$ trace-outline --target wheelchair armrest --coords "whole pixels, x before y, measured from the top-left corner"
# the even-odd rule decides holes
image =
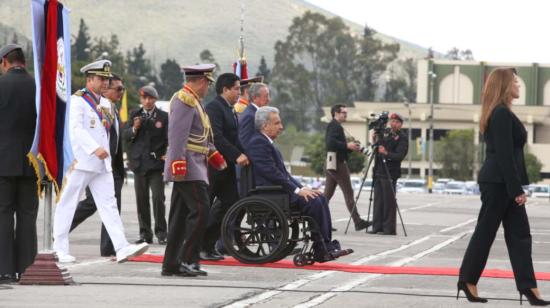
[[[282,191],[283,189],[283,187],[279,185],[275,186],[275,185],[273,186],[257,186],[253,189],[250,190],[250,192],[254,193],[259,192],[278,191]]]

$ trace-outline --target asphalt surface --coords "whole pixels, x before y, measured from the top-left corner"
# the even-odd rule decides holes
[[[208,277],[194,278],[161,277],[161,264],[131,262],[120,264],[99,256],[100,219],[97,213],[71,233],[71,254],[77,258],[77,263],[67,266],[77,286],[40,286],[0,285],[0,307],[236,307],[451,307],[469,305],[463,295],[456,301],[456,277],[446,276],[390,275],[305,270],[246,267],[202,266],[209,273]],[[333,236],[341,242],[344,248],[353,248],[356,252],[340,259],[336,262],[369,265],[443,267],[459,267],[467,244],[474,227],[480,204],[479,196],[454,196],[419,194],[398,194],[398,200],[408,236],[404,236],[399,224],[397,236],[374,235],[352,231],[344,234],[348,216],[341,193],[337,192],[330,205],[334,224],[338,230]],[[530,199],[527,205],[533,239],[533,259],[536,272],[550,272],[550,201]],[[480,295],[491,299],[484,307],[519,307],[519,299],[513,279],[482,278],[478,285]],[[138,227],[133,186],[124,185],[122,215],[128,241],[138,239]],[[487,268],[511,270],[501,227],[492,249]],[[550,300],[550,281],[539,281],[539,287],[544,297]],[[359,203],[360,214],[366,216],[369,196],[365,192]],[[38,224],[40,249],[42,245],[43,214],[41,205]],[[154,243],[148,253],[162,254],[165,247]],[[166,196],[169,201],[170,191],[167,187]]]

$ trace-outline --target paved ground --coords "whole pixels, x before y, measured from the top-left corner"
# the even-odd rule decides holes
[[[8,285],[0,287],[0,307],[176,307],[241,307],[249,305],[255,307],[450,307],[468,305],[465,299],[456,300],[456,277],[432,276],[355,274],[339,272],[239,267],[205,266],[210,275],[206,278],[164,278],[160,276],[160,264],[130,262],[119,265],[99,256],[99,241],[100,225],[98,217],[94,216],[74,231],[71,237],[71,253],[77,257],[77,263],[68,267],[78,285],[61,287]],[[344,236],[347,215],[341,194],[337,193],[331,205],[333,218],[338,231],[334,236],[346,247],[352,248],[357,252],[337,261],[348,263],[374,265],[458,267],[472,231],[480,204],[478,196],[456,196],[399,194],[398,199],[409,237],[405,237],[399,227],[397,236],[372,235],[353,231]],[[546,200],[529,200],[528,209],[534,242],[533,255],[536,272],[550,272],[550,203]],[[519,303],[513,280],[482,278],[478,286],[482,296],[492,299],[486,307],[517,307]],[[129,240],[135,240],[139,234],[132,186],[124,186],[123,219]],[[487,268],[511,269],[501,229],[494,244]],[[539,286],[543,294],[550,299],[550,282],[541,281]],[[360,201],[360,213],[366,216],[368,204],[366,199]],[[162,253],[164,246],[152,245],[151,252]],[[42,233],[42,212],[39,216],[39,237]]]

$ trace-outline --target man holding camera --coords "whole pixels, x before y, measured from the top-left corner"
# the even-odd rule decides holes
[[[163,176],[164,165],[168,142],[168,113],[155,107],[155,103],[159,96],[155,88],[149,85],[142,87],[139,91],[142,108],[132,113],[125,132],[129,148],[129,165],[134,174],[134,182],[140,233],[140,239],[135,243],[152,243],[153,237],[151,226],[151,221],[149,197],[149,189],[152,193],[153,207],[153,213],[155,221],[155,234],[158,239],[159,244],[166,244],[167,228],[165,213],[165,200]]]
[[[338,104],[331,108],[332,121],[328,124],[325,138],[327,153],[327,159],[326,182],[324,194],[329,202],[335,191],[336,186],[339,185],[344,195],[345,202],[354,222],[356,231],[363,230],[369,226],[368,222],[361,218],[355,206],[354,198],[354,194],[350,179],[350,173],[347,164],[348,154],[353,151],[358,152],[362,149],[358,142],[347,142],[344,130],[341,124],[347,120],[347,109],[345,105]]]
[[[396,182],[401,175],[401,162],[407,154],[408,150],[408,139],[401,130],[403,122],[402,116],[396,113],[392,113],[389,118],[390,130],[375,131],[375,144],[378,143],[374,169],[373,168],[374,180],[374,196],[373,219],[372,230],[367,233],[373,234],[396,235],[396,216],[397,204],[395,196]]]

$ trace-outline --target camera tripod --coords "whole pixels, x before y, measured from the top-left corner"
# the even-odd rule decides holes
[[[351,220],[357,209],[357,203],[359,199],[366,180],[371,165],[374,160],[378,155],[379,141],[372,146],[372,152],[367,154],[368,158],[368,162],[366,168],[364,169],[364,173],[359,190],[355,199],[354,205],[347,224],[344,234],[347,234]],[[396,208],[402,227],[405,237],[407,234],[401,214],[400,209],[397,203],[395,187],[394,187],[393,183],[390,183],[391,190],[396,206]],[[367,218],[367,222],[369,221],[370,217],[371,208],[373,200],[373,195],[375,183],[375,177],[373,172],[369,202],[368,213]],[[386,163],[386,159],[382,155],[382,164],[384,168],[385,174],[391,182],[391,177]]]

